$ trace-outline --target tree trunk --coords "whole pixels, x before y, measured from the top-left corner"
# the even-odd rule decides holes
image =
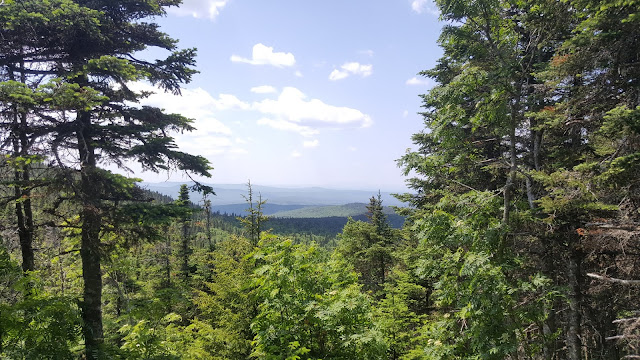
[[[91,123],[91,114],[85,112],[78,115],[77,125],[78,153],[81,164],[80,173],[80,191],[79,196],[82,203],[81,218],[82,222],[81,235],[81,247],[80,252],[82,263],[84,286],[83,293],[84,297],[82,309],[83,327],[83,332],[85,339],[86,358],[91,360],[100,358],[101,347],[104,340],[101,308],[102,292],[101,258],[100,245],[100,233],[102,221],[100,206],[100,200],[101,194],[99,174],[97,172],[95,151],[92,144]]]
[[[515,184],[517,168],[516,131],[520,108],[520,104],[522,88],[522,82],[520,82],[516,89],[516,97],[514,102],[511,107],[511,111],[509,129],[509,135],[510,141],[509,150],[510,156],[509,163],[510,167],[504,190],[504,197],[503,224],[508,226],[510,215],[510,210],[512,199],[513,188]]]
[[[566,335],[567,357],[568,360],[579,360],[581,353],[580,330],[580,312],[579,308],[580,300],[579,273],[578,262],[575,257],[576,253],[571,253],[568,259],[567,266],[568,294],[567,298],[569,305],[567,316],[567,330]]]
[[[83,330],[85,338],[85,346],[87,359],[98,359],[101,346],[103,342],[103,333],[101,303],[102,293],[101,259],[100,252],[100,237],[101,217],[98,208],[89,202],[85,202],[82,212],[82,224],[81,247],[80,253],[82,261],[84,288],[84,296],[82,317],[84,322],[84,326]],[[87,176],[83,170],[82,179],[83,192],[90,183],[91,176]]]
[[[555,358],[555,354],[559,346],[555,335],[558,328],[556,317],[556,311],[560,306],[559,302],[556,298],[553,304],[551,304],[550,308],[546,308],[545,312],[547,316],[542,326],[542,331],[545,338],[542,351],[545,360],[551,360]],[[541,240],[544,251],[543,252],[541,262],[543,273],[551,279],[555,279],[559,273],[554,261],[556,256],[558,256],[552,241],[549,237],[542,237]]]
[[[19,160],[14,166],[14,182],[15,212],[17,220],[18,233],[21,249],[23,274],[35,270],[35,264],[33,246],[34,229],[31,199],[31,192],[26,188],[30,182],[30,174],[29,165]],[[13,156],[17,158],[29,156],[28,152],[29,144],[27,134],[27,116],[23,113],[18,113],[17,107],[14,106],[13,113],[13,135],[12,133]]]
[[[25,176],[28,180],[28,174],[21,176],[19,171],[16,171],[14,179],[16,180],[15,191],[14,195],[16,199],[15,207],[15,211],[17,219],[18,233],[21,248],[22,260],[22,269],[25,274],[28,272],[35,270],[35,258],[33,248],[33,220],[31,210],[31,204],[29,199],[30,193],[20,189],[23,180]],[[23,169],[26,174],[27,170]]]

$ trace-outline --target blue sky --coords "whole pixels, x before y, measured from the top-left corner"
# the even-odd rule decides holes
[[[433,67],[441,53],[436,43],[441,27],[433,4],[423,0],[328,0],[321,1],[259,0],[185,0],[180,8],[172,8],[166,17],[156,19],[163,31],[178,39],[180,48],[194,47],[198,48],[197,67],[200,72],[184,89],[181,98],[159,92],[142,102],[195,118],[196,132],[176,135],[178,146],[184,151],[205,156],[213,165],[213,177],[203,181],[215,183],[244,183],[248,180],[261,185],[314,186],[337,188],[401,190],[405,181],[395,162],[411,145],[410,135],[422,129],[419,94],[425,93],[433,83],[416,75],[419,71]],[[180,174],[135,173],[146,181],[180,180]],[[147,84],[134,84],[137,89],[151,89]]]

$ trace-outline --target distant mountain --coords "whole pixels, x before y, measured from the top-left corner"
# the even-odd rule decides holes
[[[314,218],[337,217],[351,217],[367,214],[367,204],[363,203],[349,203],[351,204],[326,206],[318,206],[304,207],[292,210],[277,212],[272,214],[271,217],[284,218]],[[387,214],[395,214],[393,209],[389,207],[385,207],[383,211]]]
[[[252,185],[255,195],[260,194],[267,204],[277,205],[308,206],[337,205],[343,205],[351,203],[365,203],[373,196],[377,196],[377,191],[347,190],[326,189],[317,187],[289,188]],[[242,184],[235,185],[231,184],[205,184],[212,187],[217,195],[210,198],[213,206],[244,204],[245,200],[241,195],[246,195],[247,189],[246,185]],[[148,183],[144,182],[139,186],[166,195],[177,198],[181,182]],[[385,206],[402,206],[403,204],[388,192],[380,192]],[[201,199],[201,194],[191,193],[191,201],[198,204]]]
[[[219,212],[224,214],[228,214],[245,215],[248,206],[245,202],[241,204],[217,205],[211,207],[211,212]],[[263,214],[271,216],[274,214],[278,213],[291,211],[307,207],[307,205],[284,205],[265,203],[262,208]]]

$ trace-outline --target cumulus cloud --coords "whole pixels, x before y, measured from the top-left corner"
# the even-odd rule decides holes
[[[316,147],[319,145],[319,141],[317,139],[313,139],[315,140],[305,141],[303,143],[303,147],[307,148],[311,148]]]
[[[329,78],[329,79],[333,81],[340,80],[345,78],[349,76],[348,72],[335,69],[330,73]]]
[[[271,99],[267,99],[254,103],[252,107],[256,110],[264,114],[274,116],[287,122],[292,123],[309,125],[309,124],[330,126],[345,125],[357,125],[363,127],[369,127],[372,123],[370,116],[365,114],[358,110],[352,108],[335,106],[327,104],[318,99],[307,99],[307,96],[298,89],[291,87],[285,87],[276,100]]]
[[[342,65],[340,69],[335,69],[330,73],[329,78],[330,80],[334,81],[343,79],[351,75],[358,75],[362,77],[366,77],[371,75],[373,67],[371,64],[364,65],[357,62],[349,62]]]
[[[250,91],[254,93],[261,94],[273,93],[277,92],[276,88],[272,87],[274,86],[265,85],[261,85],[263,86],[259,86],[251,88]]]
[[[249,108],[249,104],[238,99],[235,95],[227,94],[219,94],[218,100],[214,98],[213,103],[216,109],[221,110],[238,109],[245,110]]]
[[[408,85],[421,85],[425,86],[432,87],[436,84],[435,83],[432,79],[428,78],[421,77],[419,78],[414,76],[406,81],[407,86]]]
[[[183,0],[183,3],[178,7],[171,7],[167,9],[169,13],[179,16],[191,16],[195,18],[204,18],[215,19],[220,13],[220,11],[230,0]]]
[[[182,89],[182,96],[166,93],[146,83],[139,82],[127,84],[132,90],[153,92],[155,93],[140,101],[140,105],[152,106],[162,108],[168,113],[177,113],[194,120],[193,125],[196,131],[174,134],[176,142],[181,151],[208,157],[223,154],[244,154],[248,152],[241,147],[243,142],[231,139],[232,130],[215,117],[216,112],[230,109],[249,110],[250,105],[229,94],[221,94],[216,98],[202,88],[188,89]]]
[[[236,62],[247,63],[253,65],[270,65],[278,67],[289,67],[295,65],[295,58],[292,53],[276,52],[273,51],[273,47],[269,47],[260,43],[253,46],[251,59],[246,58],[236,55],[231,55],[231,61]]]
[[[231,131],[227,126],[215,118],[214,113],[221,106],[225,107],[234,106],[234,100],[230,97],[222,96],[218,99],[215,98],[202,88],[190,89],[182,89],[182,96],[166,93],[148,84],[139,82],[128,85],[133,91],[147,91],[155,93],[146,98],[141,100],[141,104],[165,109],[169,113],[177,113],[195,120],[193,125],[195,126],[199,133],[231,135]]]
[[[308,137],[319,134],[319,131],[308,126],[301,125],[288,121],[280,119],[279,120],[275,120],[267,118],[262,118],[257,121],[257,125],[265,125],[275,129],[296,132],[303,136]]]
[[[412,10],[417,13],[420,14],[425,12],[429,13],[433,15],[438,15],[438,10],[434,9],[429,0],[413,0],[411,4]]]

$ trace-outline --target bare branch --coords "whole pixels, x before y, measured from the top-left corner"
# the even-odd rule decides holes
[[[587,273],[586,275],[589,277],[604,281],[623,284],[626,285],[640,285],[640,280],[630,280],[614,278],[609,277],[600,275],[593,273]]]

